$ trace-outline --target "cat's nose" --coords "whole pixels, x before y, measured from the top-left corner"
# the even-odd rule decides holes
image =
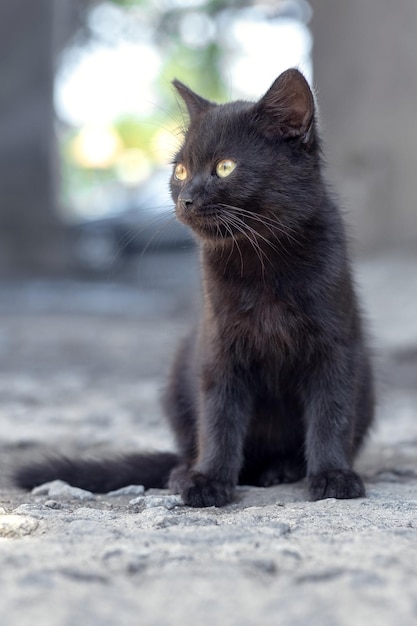
[[[191,206],[193,203],[193,199],[191,196],[187,195],[183,196],[180,196],[179,198],[179,202],[184,209],[191,208]]]

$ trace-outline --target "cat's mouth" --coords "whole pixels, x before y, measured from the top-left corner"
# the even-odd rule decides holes
[[[191,208],[185,209],[177,204],[176,212],[177,218],[183,223],[188,226],[200,237],[204,239],[217,240],[222,240],[235,237],[237,233],[236,229],[221,215],[221,210],[215,207]]]

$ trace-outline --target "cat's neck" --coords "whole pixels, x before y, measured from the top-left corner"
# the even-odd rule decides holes
[[[211,242],[203,244],[201,252],[203,272],[205,277],[230,282],[235,280],[240,283],[262,277],[270,273],[271,269],[275,264],[271,258],[272,254],[268,254],[257,244],[252,245],[246,241],[228,241],[215,245]]]
[[[270,282],[274,283],[277,275],[294,264],[302,251],[301,234],[299,240],[295,237],[284,240],[262,238],[254,239],[243,238],[229,239],[222,241],[205,241],[200,245],[203,275],[205,280],[231,284],[241,285],[247,283],[252,285],[261,284],[266,285]]]
[[[278,292],[282,296],[300,288],[307,281],[311,282],[314,274],[320,274],[328,264],[330,257],[334,266],[344,266],[346,253],[344,228],[338,213],[328,201],[317,211],[312,213],[310,218],[284,236],[249,240],[248,238],[228,239],[221,241],[201,241],[200,246],[203,284],[203,288],[206,298],[215,301],[220,306],[223,299],[240,301],[243,294],[251,294],[251,298],[277,297]]]

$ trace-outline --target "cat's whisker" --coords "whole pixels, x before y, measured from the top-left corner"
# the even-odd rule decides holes
[[[223,275],[226,273],[227,267],[234,249],[235,241],[236,240],[232,237],[232,245],[225,265],[223,271]],[[220,241],[223,237],[222,236],[222,232],[219,223],[216,223],[216,229],[217,235]],[[225,247],[222,247],[221,253],[221,257],[219,258],[223,259],[224,254],[225,250]],[[227,225],[223,224],[222,220],[219,220],[221,224],[222,225],[226,228],[231,236],[232,236],[232,233],[227,229]]]
[[[167,219],[167,216],[158,216],[159,219],[156,219],[152,222],[154,223],[158,221],[162,222],[161,227],[157,228],[153,235],[147,240],[146,244],[143,249],[140,253],[139,258],[142,258],[147,251],[149,250],[153,243],[157,240],[159,236],[167,232],[172,228],[175,223],[176,219],[175,215],[173,215]]]
[[[271,228],[287,237],[297,244],[300,243],[287,231],[290,230],[296,233],[295,229],[288,225],[284,225],[279,219],[278,217],[272,218],[270,216],[258,215],[251,212],[245,209],[231,205],[221,203],[220,206],[231,209],[244,215],[262,224],[270,230],[271,234],[274,234],[271,229]],[[297,234],[304,238],[304,234],[296,232]]]
[[[151,246],[160,235],[169,231],[175,223],[176,219],[175,215],[171,212],[167,211],[165,214],[153,216],[149,221],[140,228],[132,227],[120,242],[120,246],[114,258],[115,263],[120,258],[124,251],[135,238],[145,232],[147,228],[156,228],[155,232],[148,238],[144,247],[139,254],[139,258],[142,258],[144,254],[148,251]],[[172,215],[168,216],[170,212]]]
[[[284,245],[282,238],[277,238],[276,233],[277,232],[284,235],[288,239],[293,241],[298,246],[299,242],[287,232],[285,228],[280,228],[276,223],[272,224],[265,223],[264,216],[260,216],[235,206],[222,204],[220,205],[229,209],[233,209],[233,213],[236,217],[238,213],[242,213],[245,217],[247,216],[263,225],[271,234],[275,243],[281,247],[282,251],[288,255],[288,251]],[[273,243],[262,235],[255,229],[252,229],[256,235],[258,237],[264,240],[270,247],[274,247]],[[248,223],[244,220],[241,220],[246,224]],[[252,228],[248,224],[247,227]],[[278,251],[275,247],[275,251],[278,252]]]
[[[147,222],[139,227],[132,226],[123,236],[118,242],[119,247],[114,256],[113,262],[115,263],[120,258],[124,251],[135,238],[145,233],[147,229],[156,226],[159,222],[163,225],[167,218],[167,214],[163,214],[159,215],[154,215],[147,220]],[[174,215],[168,217],[168,224],[173,223],[175,219]],[[154,237],[161,232],[161,228],[158,228],[157,233],[151,237],[151,242]],[[165,208],[161,206],[160,208]]]
[[[231,225],[235,227],[239,232],[245,236],[252,246],[261,264],[263,277],[265,272],[265,267],[263,257],[271,264],[269,259],[265,253],[260,246],[256,238],[252,239],[249,235],[253,233],[247,232],[248,228],[247,229],[248,225],[235,215],[228,214],[228,218]]]
[[[234,245],[236,245],[240,257],[241,269],[241,277],[243,277],[244,271],[244,265],[242,252],[235,236],[232,229],[229,225],[222,217],[218,216],[220,223],[224,226],[231,237]],[[229,254],[224,271],[226,271],[227,266],[230,260],[232,252],[233,252],[233,248],[232,248]]]
[[[278,253],[280,253],[278,249],[269,239],[265,237],[248,224],[235,214],[232,216],[240,221],[238,222],[243,226],[250,232],[251,232],[256,239],[260,239],[264,241],[271,249]],[[276,243],[280,245],[284,252],[287,252],[281,241],[279,239],[275,239]]]
[[[287,231],[291,231],[295,233],[303,238],[305,238],[304,234],[292,227],[288,224],[283,224],[283,222],[276,216],[273,218],[269,216],[262,215],[258,215],[243,208],[232,205],[224,204],[219,205],[224,207],[232,209],[257,221],[258,221],[266,226],[268,225],[270,226],[282,234],[290,236]],[[295,244],[299,242],[294,239]]]
[[[272,227],[271,227],[267,224],[265,224],[262,220],[258,219],[257,220],[255,216],[254,221],[260,223],[270,232],[272,236],[276,239],[276,235],[273,231]],[[239,212],[234,209],[232,213],[229,210],[228,215],[228,216],[233,215],[237,218],[244,224],[248,226],[249,226],[245,220],[245,215],[242,217],[238,217],[238,213]],[[253,228],[252,230],[256,232],[261,238],[261,235],[257,230]]]

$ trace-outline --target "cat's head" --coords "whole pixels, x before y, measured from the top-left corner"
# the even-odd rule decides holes
[[[205,240],[223,240],[259,235],[270,238],[274,234],[274,224],[279,225],[281,229],[303,219],[311,208],[320,186],[320,166],[314,116],[315,110],[313,95],[303,75],[297,69],[289,69],[279,76],[264,96],[256,104],[240,101],[218,105],[203,98],[178,81],[173,84],[186,105],[190,120],[183,144],[175,158],[171,186],[178,219],[191,227],[198,236]]]

